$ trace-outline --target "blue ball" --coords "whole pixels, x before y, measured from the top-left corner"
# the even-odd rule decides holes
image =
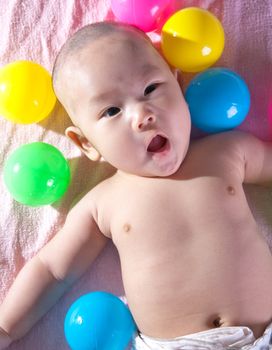
[[[135,323],[129,310],[123,302],[117,297],[109,293],[103,292],[92,292],[82,296],[73,303],[67,313],[64,324],[64,330],[66,339],[69,345],[72,350],[124,350],[128,345],[136,329]]]
[[[185,94],[185,98],[188,104],[193,125],[202,130],[208,133],[214,133],[229,130],[235,128],[243,122],[250,108],[250,94],[247,86],[245,82],[237,73],[225,68],[211,68],[197,75],[190,83]]]

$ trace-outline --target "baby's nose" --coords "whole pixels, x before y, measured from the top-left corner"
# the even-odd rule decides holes
[[[141,113],[137,115],[133,118],[133,126],[136,131],[140,131],[144,130],[154,124],[156,120],[156,118],[154,114],[150,112],[145,111],[145,113]]]
[[[144,121],[138,122],[138,129],[141,129],[146,125],[153,123],[154,119],[154,116],[152,115],[148,115],[150,116],[145,116],[147,117],[142,120]]]

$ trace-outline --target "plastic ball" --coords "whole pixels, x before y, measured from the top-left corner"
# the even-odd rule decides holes
[[[152,31],[156,29],[160,20],[168,6],[172,4],[172,0],[115,0],[111,0],[111,7],[114,14],[118,20],[129,24],[134,25],[146,32]]]
[[[270,123],[271,126],[272,124],[272,98],[271,98],[268,105],[268,119]]]
[[[38,122],[47,117],[53,109],[56,102],[56,97],[53,91],[50,74],[43,67],[36,63],[28,61],[16,61],[5,66],[0,69],[0,115],[13,122],[18,123],[26,124]]]
[[[225,68],[211,68],[197,75],[190,83],[185,94],[185,98],[188,104],[191,115],[192,123],[198,128],[206,132],[211,133],[220,132],[232,129],[240,125],[244,120],[250,108],[250,95],[249,90],[245,82],[237,73]]]
[[[172,66],[176,67],[185,72],[198,72],[209,67],[217,61],[223,52],[224,44],[224,31],[220,22],[213,14],[206,10],[199,8],[191,7],[180,10],[170,17],[164,25],[162,29],[162,50],[166,59]]]
[[[8,189],[15,200],[23,204],[30,206],[39,206],[53,203],[63,196],[69,185],[70,181],[70,169],[68,163],[60,151],[53,146],[42,142],[33,142],[20,147],[12,153],[5,163],[4,168],[4,181]]]
[[[128,345],[133,335],[136,330],[136,326],[129,310],[119,298],[109,293],[103,292],[93,292],[82,296],[73,303],[67,313],[64,324],[64,330],[66,339],[72,350],[124,350]]]

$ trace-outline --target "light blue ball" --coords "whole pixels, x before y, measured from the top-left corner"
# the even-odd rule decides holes
[[[220,132],[232,129],[240,125],[246,117],[250,107],[250,95],[249,90],[244,80],[236,73],[226,68],[211,68],[197,75],[190,83],[185,94],[185,98],[188,104],[193,125],[202,130],[208,133],[213,133]]]
[[[124,350],[128,345],[133,335],[136,331],[136,325],[129,310],[123,302],[117,297],[109,293],[97,291],[83,295],[72,304],[67,313],[64,324],[64,330],[66,339],[69,345],[72,350]]]

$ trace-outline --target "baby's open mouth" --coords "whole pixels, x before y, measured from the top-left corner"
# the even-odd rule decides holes
[[[167,143],[167,139],[164,137],[160,135],[156,135],[151,141],[149,145],[148,146],[147,151],[150,152],[154,153],[163,152],[165,150]]]

